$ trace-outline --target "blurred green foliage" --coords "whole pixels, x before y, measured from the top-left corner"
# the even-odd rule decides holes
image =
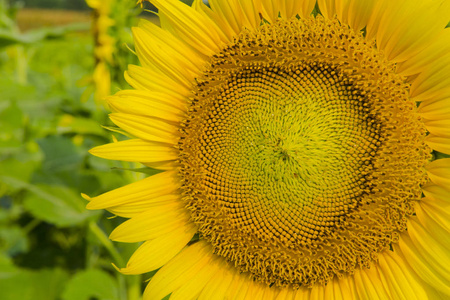
[[[106,235],[124,220],[102,211],[89,211],[85,209],[86,201],[80,196],[81,192],[94,196],[142,178],[143,173],[126,171],[142,166],[99,159],[88,154],[89,148],[110,142],[112,133],[120,140],[121,135],[104,130],[101,125],[111,126],[104,108],[97,106],[90,95],[86,96],[86,88],[81,79],[91,75],[95,62],[93,51],[94,44],[88,24],[60,28],[38,29],[25,33],[19,32],[14,21],[15,10],[0,0],[0,222],[0,300],[53,299],[73,300],[104,299],[139,299],[146,280],[143,276],[125,276],[116,271],[111,262],[122,268],[138,245],[112,243]],[[117,61],[113,74],[122,74],[127,63],[135,62],[123,42],[131,42],[129,30],[111,29],[118,43]],[[137,12],[122,10],[127,16],[116,17],[121,28],[129,28]],[[112,90],[127,88],[122,79],[112,81]],[[84,93],[85,102],[80,101]]]

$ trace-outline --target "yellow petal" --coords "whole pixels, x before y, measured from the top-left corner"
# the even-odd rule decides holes
[[[225,299],[225,295],[233,279],[234,273],[230,269],[232,266],[225,262],[224,260],[220,259],[218,271],[214,277],[208,283],[199,295],[198,300]]]
[[[192,85],[194,78],[200,74],[199,67],[194,65],[182,54],[176,49],[171,48],[167,43],[171,40],[177,40],[169,33],[154,25],[156,29],[162,31],[167,34],[164,40],[159,39],[149,32],[138,27],[134,27],[132,30],[137,54],[144,67],[157,70],[167,76],[174,79],[188,88]]]
[[[446,158],[444,159],[440,159],[433,161],[430,163],[426,165],[426,169],[430,178],[432,182],[443,187],[447,189],[450,189],[450,158]]]
[[[439,185],[428,183],[422,187],[422,190],[426,197],[432,200],[439,201],[450,201],[450,189],[446,189]]]
[[[353,278],[355,285],[355,291],[359,297],[359,299],[370,299],[377,300],[392,299],[392,295],[385,288],[382,282],[382,279],[379,274],[376,266],[373,266],[369,269],[356,269]]]
[[[424,120],[424,123],[427,129],[430,133],[438,136],[450,138],[450,119],[436,119],[434,120]]]
[[[226,299],[230,299],[241,300],[245,299],[250,283],[252,280],[249,274],[245,273],[240,273],[236,268],[234,271],[233,269],[234,276],[229,289],[226,295]]]
[[[133,139],[102,145],[89,150],[90,153],[96,156],[107,159],[134,162],[143,162],[147,163],[174,160],[178,159],[178,154],[176,149],[172,146],[157,142],[145,141],[138,139]]]
[[[187,97],[191,96],[191,90],[178,82],[167,76],[157,71],[142,67],[133,65],[128,65],[128,71],[125,72],[124,76],[127,82],[134,88],[138,90],[144,90],[152,92],[159,93],[172,97],[173,99],[177,99],[180,103],[187,103]]]
[[[171,232],[180,227],[186,226],[190,223],[189,218],[191,216],[181,201],[177,202],[169,203],[164,203],[158,206],[155,205],[152,209],[148,210],[137,215],[126,221],[114,229],[110,236],[111,240],[122,242],[127,242],[131,243],[154,239]]]
[[[173,193],[180,188],[181,184],[176,171],[167,171],[149,177],[144,179],[105,193],[96,197],[91,198],[87,206],[88,209],[105,209],[121,205],[132,203],[136,205],[140,205],[148,202],[152,202],[152,199],[157,199],[158,197]]]
[[[359,0],[350,0],[346,9],[348,15],[345,19],[347,20],[347,24],[356,31],[359,31],[366,27],[370,17],[372,14],[375,6],[376,0],[367,0],[363,1]],[[337,1],[340,2],[342,1]]]
[[[430,67],[430,65],[437,64],[441,64],[442,58],[450,53],[450,29],[446,28],[443,32],[436,40],[432,42],[422,51],[405,61],[398,64],[397,69],[397,73],[403,76],[409,76],[417,74]]]
[[[180,201],[180,196],[177,192],[177,194],[168,194],[152,198],[146,199],[146,198],[131,202],[125,203],[120,205],[107,208],[107,210],[116,215],[126,218],[131,218],[135,216],[139,215],[143,212],[153,208],[161,205],[168,204]]]
[[[143,35],[143,45],[145,48],[146,58],[153,51],[164,51],[164,53],[173,59],[169,61],[164,60],[164,64],[173,64],[173,67],[179,67],[187,69],[194,74],[198,74],[205,62],[203,58],[194,51],[189,48],[181,41],[177,38],[150,21],[143,19],[139,20],[138,28],[142,30]],[[163,53],[158,55],[164,55]]]
[[[416,214],[417,220],[414,218],[423,228],[423,230],[432,235],[436,240],[441,242],[442,246],[450,250],[450,243],[446,240],[449,235],[450,231],[450,203],[444,201],[440,201],[428,199],[424,198],[416,207]]]
[[[333,19],[336,14],[335,0],[317,0],[321,14],[326,18]]]
[[[399,248],[401,252],[405,258],[405,260],[416,273],[419,277],[430,285],[442,292],[450,296],[450,281],[442,276],[442,275],[433,263],[430,263],[430,258],[426,251],[424,252],[422,247],[418,248],[417,244],[413,243],[411,237],[407,234],[403,234],[399,241]],[[427,239],[427,242],[432,242],[425,247],[429,248],[434,246],[431,239]],[[449,266],[450,262],[446,261],[441,261],[440,264],[445,264],[445,262]],[[409,231],[409,225],[408,228]]]
[[[156,238],[157,239],[150,240],[141,245],[134,253],[129,260],[125,268],[120,269],[120,272],[124,274],[142,274],[159,268],[165,265],[170,260],[176,256],[187,244],[192,238],[197,231],[197,227],[192,223],[182,225],[170,232]]]
[[[177,144],[180,135],[178,129],[178,127],[162,120],[156,118],[120,113],[110,113],[110,118],[115,124],[129,133],[137,137],[149,141],[160,142],[173,145]]]
[[[191,299],[193,300],[198,299],[199,295],[207,284],[212,281],[217,281],[218,279],[216,275],[220,272],[224,265],[220,263],[221,259],[212,259],[210,263],[206,265],[196,274],[192,277],[184,284],[178,289],[173,292],[170,297],[171,300],[187,300]],[[214,299],[213,297],[209,299]]]
[[[438,99],[449,98],[450,96],[450,80],[448,75],[450,71],[450,55],[441,58],[439,62],[431,65],[416,77],[413,81],[410,88],[410,94],[414,101],[419,102],[424,101],[428,101],[434,98]]]
[[[433,149],[440,152],[447,154],[450,154],[450,143],[449,138],[445,137],[436,136],[432,134],[430,134],[425,138],[425,142]]]
[[[212,248],[205,242],[201,241],[187,247],[182,251],[173,259],[163,266],[155,275],[151,280],[144,292],[144,300],[150,300],[161,299],[183,286],[193,278],[213,260]]]
[[[348,275],[340,279],[335,276],[324,288],[324,300],[339,300],[356,299],[357,295],[352,290],[350,287],[350,280]]]
[[[150,0],[158,9],[162,28],[167,30],[186,44],[204,55],[209,56],[218,51],[223,42],[215,23],[210,19],[178,0]]]
[[[431,120],[436,119],[440,119],[449,118],[450,116],[450,98],[437,98],[439,99],[435,99],[422,102],[419,106],[418,111],[421,117],[427,119]]]
[[[416,214],[422,225],[426,227],[441,227],[450,234],[450,203],[449,198],[444,200],[440,199],[433,199],[423,198],[419,203],[421,210],[416,209]],[[431,228],[429,231],[433,231]]]
[[[153,93],[140,90],[123,90],[110,97],[107,99],[109,106],[113,112],[155,117],[174,122],[178,122],[183,119],[184,113],[187,109],[185,105],[182,104],[175,99],[158,93]]]
[[[286,19],[290,19],[296,17],[297,15],[303,18],[310,16],[314,8],[316,1],[314,0],[294,1],[296,0],[282,0],[278,1],[266,0],[261,0],[262,6],[262,11],[263,17],[271,23],[275,22],[279,17]]]
[[[394,299],[406,299],[417,300],[426,299],[426,293],[421,284],[418,280],[413,270],[411,270],[402,257],[392,251],[385,251],[379,254],[379,267],[378,269],[380,276],[385,279],[383,281],[390,293]]]
[[[369,39],[376,35],[377,45],[380,50],[384,51],[389,60],[396,62],[405,61],[425,49],[425,47],[435,40],[444,29],[448,21],[450,5],[444,1],[393,1],[378,4],[368,23],[368,37]]]

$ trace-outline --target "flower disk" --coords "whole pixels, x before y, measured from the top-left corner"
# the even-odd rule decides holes
[[[412,202],[421,198],[421,186],[428,179],[424,167],[429,160],[431,150],[424,143],[426,129],[415,113],[415,103],[409,99],[407,86],[391,64],[362,36],[337,21],[319,18],[283,20],[261,26],[255,31],[243,31],[234,41],[212,57],[209,67],[197,81],[186,119],[182,122],[182,135],[179,142],[183,198],[202,236],[212,244],[215,253],[226,258],[243,272],[249,271],[255,279],[270,285],[300,287],[326,283],[336,275],[352,274],[357,267],[370,267],[381,251],[387,250],[406,228],[407,217],[414,213]]]

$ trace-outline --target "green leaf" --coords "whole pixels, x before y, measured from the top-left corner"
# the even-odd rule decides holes
[[[97,121],[91,119],[80,117],[74,117],[70,115],[65,115],[60,118],[58,129],[58,132],[63,134],[66,133],[89,134],[104,136],[106,132],[99,125]]]
[[[18,226],[13,226],[9,227],[0,227],[0,251],[8,254],[12,256],[27,251],[29,246],[27,237],[23,230]]]
[[[16,189],[20,188],[25,189],[31,192],[26,198],[24,202],[24,207],[33,215],[39,219],[56,225],[61,227],[77,225],[82,223],[93,217],[98,216],[100,212],[94,211],[89,211],[85,209],[85,202],[78,193],[71,189],[63,186],[37,185],[33,185],[15,178],[6,176],[0,176],[0,181]]]
[[[80,164],[83,156],[79,149],[74,145],[70,139],[62,136],[50,136],[45,138],[36,140],[39,146],[43,152],[45,157],[43,164],[43,169],[47,171],[57,172],[64,170],[70,170],[74,171],[76,168],[76,166]]]
[[[115,300],[119,299],[119,294],[117,282],[112,276],[101,270],[95,269],[91,269],[76,274],[68,283],[64,291],[62,300],[88,300],[94,298],[100,300]]]
[[[23,270],[18,269],[16,272],[11,273],[8,277],[4,278],[0,277],[0,292],[2,300],[34,300],[39,299],[54,300],[59,299],[64,285],[68,278],[67,273],[61,269],[49,269],[37,271]]]

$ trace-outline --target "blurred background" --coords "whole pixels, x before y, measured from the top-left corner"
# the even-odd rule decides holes
[[[116,271],[112,263],[122,268],[138,245],[111,242],[107,235],[124,220],[103,211],[87,211],[81,193],[94,196],[147,176],[155,172],[140,165],[103,160],[87,154],[90,148],[113,141],[113,136],[119,140],[126,138],[118,132],[107,130],[114,129],[108,119],[104,101],[105,97],[128,86],[123,79],[123,73],[128,64],[138,64],[137,59],[132,51],[133,43],[130,29],[141,17],[157,22],[155,15],[136,5],[136,0],[0,0],[0,300],[54,299],[73,300],[112,299],[131,300],[140,299],[145,283],[152,275],[125,276]],[[155,10],[148,4],[144,9]]]

